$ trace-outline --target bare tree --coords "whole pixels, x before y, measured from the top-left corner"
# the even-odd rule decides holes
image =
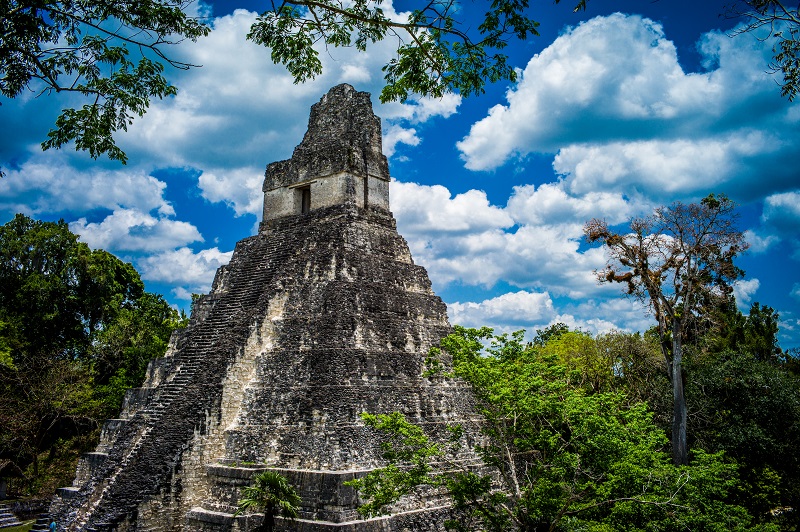
[[[672,449],[674,463],[681,465],[688,463],[686,412],[682,367],[684,331],[701,314],[709,301],[731,296],[733,282],[745,273],[733,264],[734,258],[748,248],[743,235],[736,227],[735,204],[723,195],[716,197],[712,194],[697,204],[675,203],[667,207],[658,207],[652,216],[630,220],[630,233],[624,234],[612,232],[604,220],[594,219],[585,224],[584,233],[589,243],[600,242],[607,248],[609,259],[607,267],[597,273],[599,282],[619,282],[627,285],[627,293],[648,304],[657,322],[657,328],[673,391]]]

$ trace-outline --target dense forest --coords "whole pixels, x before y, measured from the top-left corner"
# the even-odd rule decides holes
[[[448,443],[437,442],[399,415],[364,416],[366,422],[390,437],[384,448],[389,465],[354,483],[369,501],[361,510],[366,515],[378,515],[401,495],[430,485],[449,492],[462,514],[450,525],[457,530],[797,530],[800,493],[800,385],[797,358],[780,351],[775,339],[778,315],[770,308],[754,304],[746,316],[733,307],[722,309],[719,324],[693,338],[687,349],[685,364],[690,464],[673,465],[670,454],[669,434],[673,409],[671,388],[657,333],[613,332],[594,336],[559,323],[538,331],[532,342],[525,342],[523,332],[496,336],[491,329],[457,329],[428,360],[432,379],[449,366],[440,362],[452,356],[452,374],[469,382],[477,395],[483,444],[477,449],[484,468],[465,467],[457,460],[463,427],[450,427],[454,438]]]
[[[102,250],[92,250],[72,233],[65,222],[40,222],[21,214],[0,228],[0,461],[5,475],[9,476],[9,495],[49,497],[57,487],[71,484],[79,454],[95,449],[102,420],[118,416],[126,388],[140,386],[150,359],[163,355],[173,329],[186,326],[185,316],[169,306],[162,296],[146,292],[142,281],[133,266]]]
[[[426,486],[448,491],[460,512],[451,527],[463,530],[797,530],[800,491],[800,366],[795,353],[782,350],[777,341],[779,315],[770,307],[754,303],[745,315],[730,296],[705,305],[683,329],[683,377],[687,410],[689,464],[673,464],[670,447],[673,413],[673,397],[663,339],[656,327],[644,333],[613,332],[595,335],[558,323],[538,331],[530,342],[522,332],[496,336],[491,329],[456,328],[427,358],[428,376],[433,380],[446,373],[466,380],[474,389],[481,418],[482,445],[476,450],[485,468],[461,468],[449,458],[458,453],[463,427],[451,426],[451,442],[434,441],[399,415],[364,416],[365,422],[388,435],[385,446],[388,465],[355,483],[368,503],[361,509],[365,515],[376,515],[400,495]],[[102,250],[91,250],[63,223],[41,222],[19,215],[0,229],[0,456],[15,497],[48,497],[56,486],[70,484],[78,454],[94,448],[102,419],[117,416],[126,390],[141,384],[149,360],[164,354],[172,330],[186,326],[186,317],[169,306],[161,296],[147,293],[135,268]]]

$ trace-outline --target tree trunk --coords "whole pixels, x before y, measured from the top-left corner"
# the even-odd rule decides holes
[[[275,528],[275,518],[276,512],[273,507],[268,506],[264,510],[264,519],[261,526],[260,530],[263,532],[273,532]]]
[[[678,319],[673,319],[673,346],[672,369],[673,405],[672,446],[673,461],[675,465],[688,465],[687,430],[687,419],[682,370],[682,322]]]

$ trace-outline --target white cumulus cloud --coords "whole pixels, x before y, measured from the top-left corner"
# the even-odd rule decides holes
[[[16,169],[8,170],[5,177],[0,180],[0,211],[25,213],[31,215],[52,212],[63,212],[86,213],[95,209],[131,208],[146,212],[156,210],[163,215],[174,215],[174,208],[163,198],[166,184],[142,170],[107,170],[100,168],[82,169],[67,165],[51,154],[44,154],[29,160]]]
[[[411,146],[417,146],[422,141],[417,135],[416,129],[412,128],[406,128],[395,124],[383,129],[385,130],[382,141],[383,153],[388,157],[392,157],[396,150],[397,144],[405,144]]]
[[[473,189],[453,197],[448,189],[442,185],[430,186],[395,181],[390,184],[390,192],[392,200],[392,209],[398,219],[402,219],[404,233],[412,234],[418,230],[453,233],[473,232],[485,229],[510,227],[514,221],[503,209],[490,204],[485,192]]]
[[[384,104],[381,109],[381,115],[385,118],[392,120],[402,119],[414,123],[423,123],[434,117],[441,117],[446,118],[456,113],[462,101],[461,95],[453,94],[446,94],[439,98],[429,97],[413,97],[403,104],[397,102]]]
[[[118,209],[98,223],[88,223],[85,217],[69,224],[70,230],[74,233],[80,235],[80,239],[94,248],[101,248],[118,252],[150,252],[161,251],[204,240],[197,229],[190,223],[151,215],[134,209]]]
[[[740,310],[745,311],[750,307],[753,297],[760,287],[760,280],[753,278],[755,279],[737,280],[733,285],[734,296],[737,304]]]
[[[491,205],[485,193],[474,189],[454,196],[443,186],[430,186],[393,181],[391,187],[393,210],[398,221],[398,229],[407,239],[415,259],[427,268],[435,284],[439,286],[454,282],[475,286],[492,286],[501,280],[520,288],[542,290],[546,287],[553,294],[580,297],[600,293],[608,293],[608,287],[598,287],[593,271],[605,265],[605,255],[601,248],[580,249],[583,222],[592,217],[602,217],[617,210],[616,217],[624,217],[636,210],[620,198],[613,196],[572,197],[552,187],[519,187],[507,207]]]
[[[764,211],[762,217],[763,223],[783,233],[796,236],[800,234],[800,191],[795,190],[790,192],[780,193],[771,195],[766,198],[764,204]]]
[[[564,177],[565,189],[578,195],[594,192],[642,194],[659,202],[710,190],[723,190],[733,197],[750,199],[784,187],[796,181],[800,140],[797,105],[780,98],[773,77],[763,71],[772,54],[770,45],[747,33],[733,38],[715,32],[704,35],[698,46],[709,71],[693,73],[682,70],[674,44],[664,35],[662,25],[641,17],[618,14],[592,19],[568,30],[528,63],[518,84],[507,95],[507,104],[493,106],[486,117],[475,123],[458,146],[468,169],[493,170],[512,158],[532,153],[555,154],[554,169]]]
[[[551,298],[547,292],[537,292],[520,291],[507,293],[481,302],[457,302],[448,304],[448,311],[451,322],[465,326],[477,327],[486,325],[504,328],[515,325],[519,327],[526,327],[531,324],[546,322],[553,318],[556,314]]]
[[[216,271],[221,266],[229,262],[233,252],[222,252],[216,247],[195,252],[187,247],[182,247],[178,249],[171,250],[145,257],[137,261],[137,266],[141,272],[144,280],[162,282],[174,286],[173,293],[179,296],[194,293],[208,293]]]
[[[564,305],[562,311],[554,321],[560,321],[570,326],[593,334],[606,333],[616,330],[629,332],[644,331],[653,326],[655,322],[646,305],[631,297],[622,297],[618,290],[613,296],[606,299],[589,299]]]
[[[746,231],[745,236],[753,252],[762,253],[782,241],[788,241],[794,249],[791,257],[796,260],[800,260],[800,191],[796,190],[769,195],[765,198],[761,220],[761,224],[757,227]]]
[[[264,177],[264,170],[253,167],[225,169],[213,169],[203,172],[198,179],[198,183],[204,198],[212,202],[222,202],[228,204],[238,216],[249,213],[261,217],[263,202],[263,193],[261,187]]]
[[[749,229],[743,232],[746,241],[749,246],[748,251],[755,253],[763,253],[770,249],[775,244],[781,241],[777,235],[762,234],[757,230]]]
[[[508,202],[507,208],[516,221],[535,225],[565,223],[583,223],[593,217],[605,219],[612,225],[624,222],[634,216],[642,214],[646,210],[645,206],[639,206],[628,200],[620,193],[590,192],[582,196],[571,196],[557,183],[546,183],[537,187],[533,185],[516,186]]]
[[[509,332],[523,329],[527,331],[526,338],[533,338],[535,331],[557,323],[564,323],[572,329],[577,329],[594,334],[605,333],[616,330],[631,332],[648,328],[654,324],[645,306],[634,299],[619,297],[603,300],[589,299],[576,304],[555,303],[547,292],[516,291],[508,293],[478,302],[457,302],[448,304],[448,313],[452,323],[470,327],[490,326],[498,332]]]

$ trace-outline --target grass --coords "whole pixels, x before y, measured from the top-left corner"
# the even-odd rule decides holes
[[[30,520],[32,521],[27,521],[22,524],[23,525],[12,527],[1,529],[5,532],[26,532],[30,530],[35,522],[35,520]]]

